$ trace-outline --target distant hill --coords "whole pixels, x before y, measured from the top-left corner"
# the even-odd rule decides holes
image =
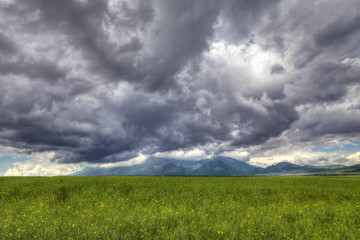
[[[166,158],[149,157],[146,161],[140,164],[131,166],[122,167],[100,168],[102,167],[90,168],[86,168],[71,175],[74,176],[275,176],[297,174],[346,174],[360,172],[360,165],[356,165],[349,167],[338,165],[316,166],[309,165],[301,166],[287,162],[281,162],[265,168],[258,167],[229,157],[218,156],[213,158],[200,160],[181,160]]]
[[[256,170],[252,172],[252,174],[257,175],[278,175],[299,174],[306,174],[319,172],[333,170],[339,169],[345,167],[341,165],[334,165],[316,166],[308,165],[302,166],[287,162],[281,162],[265,168],[256,169]]]
[[[316,173],[316,175],[360,175],[360,164],[356,164],[358,165],[349,166],[336,169],[330,169],[326,171],[321,171],[323,172]]]

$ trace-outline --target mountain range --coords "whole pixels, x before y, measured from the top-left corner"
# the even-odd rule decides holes
[[[74,173],[71,176],[268,176],[291,175],[303,174],[305,175],[312,174],[326,175],[349,174],[360,170],[360,165],[356,165],[348,167],[340,165],[334,165],[318,166],[308,165],[302,166],[287,162],[281,162],[265,168],[258,167],[229,157],[218,156],[213,158],[200,160],[181,160],[166,158],[149,157],[146,161],[140,164],[130,166],[103,168],[105,167],[90,167]]]

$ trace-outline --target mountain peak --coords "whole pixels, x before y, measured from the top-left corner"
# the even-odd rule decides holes
[[[210,159],[197,160],[184,160],[165,158],[150,157],[144,162],[140,164],[127,167],[119,167],[110,169],[96,168],[90,170],[92,171],[81,171],[73,175],[107,175],[111,172],[111,175],[138,176],[234,176],[247,175],[255,169],[260,168],[235,159],[221,156],[217,156]]]
[[[226,160],[230,159],[237,160],[229,157],[221,156],[213,156],[213,157],[209,159],[214,160]]]
[[[273,166],[277,166],[281,167],[286,166],[298,166],[300,165],[296,165],[296,164],[285,161],[281,162],[280,162],[276,164],[272,165]]]

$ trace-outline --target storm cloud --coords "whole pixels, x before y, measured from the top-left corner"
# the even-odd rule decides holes
[[[256,154],[265,148],[276,149],[286,142],[293,144],[316,143],[328,137],[358,139],[360,135],[360,50],[360,23],[359,2],[350,0],[339,5],[336,1],[314,1],[307,5],[297,1],[266,0],[246,1],[224,0],[172,1],[158,0],[144,1],[26,0],[0,1],[0,145],[29,153],[54,152],[52,160],[61,163],[91,162],[98,163],[124,161],[142,154],[151,155],[156,153],[197,149],[216,155],[240,149]]]

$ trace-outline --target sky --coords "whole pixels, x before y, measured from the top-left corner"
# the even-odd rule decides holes
[[[300,0],[128,0],[65,0],[0,0],[0,175],[67,175],[88,166],[104,167],[130,165],[145,161],[147,156],[168,157],[183,159],[198,159],[222,155],[260,166],[266,166],[282,161],[318,165],[335,164],[352,165],[360,162],[360,1],[313,0],[306,3]]]

